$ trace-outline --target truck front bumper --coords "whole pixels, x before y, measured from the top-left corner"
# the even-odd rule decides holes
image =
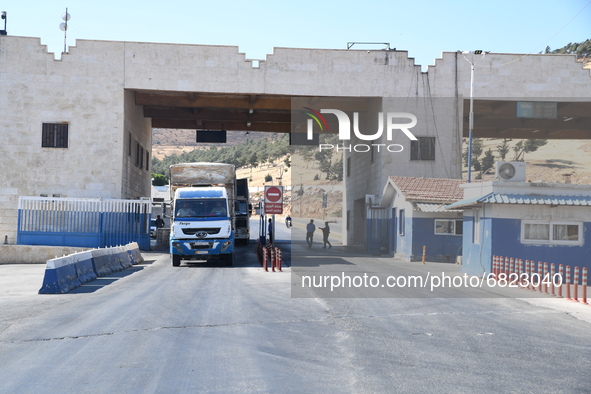
[[[172,239],[170,242],[170,253],[177,255],[194,256],[201,255],[205,256],[212,255],[229,254],[233,253],[234,243],[232,239],[218,239],[196,240],[180,240]]]

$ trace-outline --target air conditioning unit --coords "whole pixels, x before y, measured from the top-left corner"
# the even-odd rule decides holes
[[[495,163],[495,178],[502,181],[521,182],[525,182],[525,176],[526,164],[523,162],[513,162],[499,161]]]

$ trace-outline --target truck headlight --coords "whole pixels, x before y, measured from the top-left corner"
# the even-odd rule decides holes
[[[232,244],[232,241],[224,241],[222,244],[222,246],[221,251],[223,252],[227,251]]]
[[[182,247],[180,242],[172,242],[172,246],[178,251],[176,252],[182,253]]]

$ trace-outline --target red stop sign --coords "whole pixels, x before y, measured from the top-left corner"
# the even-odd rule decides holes
[[[281,200],[282,198],[282,190],[276,187],[269,187],[266,191],[265,195],[266,199],[270,202],[277,202]]]

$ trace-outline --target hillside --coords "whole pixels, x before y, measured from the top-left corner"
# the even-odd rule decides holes
[[[316,160],[305,160],[299,156],[291,154],[260,164],[255,167],[249,166],[238,168],[237,173],[239,177],[249,178],[253,201],[257,202],[262,198],[265,184],[286,185],[284,193],[285,213],[297,216],[339,221],[342,213],[342,182],[325,180],[325,176]],[[591,140],[548,140],[547,144],[535,151],[525,154],[526,170],[526,180],[532,182],[591,184]],[[208,149],[209,144],[195,144],[195,131],[177,130],[166,131],[155,130],[154,135],[153,156],[160,159],[167,155],[191,151],[197,148]],[[272,139],[272,133],[229,133],[227,146],[245,144],[247,140]],[[501,140],[483,140],[483,152],[490,148],[495,156],[495,160],[500,160],[496,147]],[[482,175],[482,180],[494,180],[494,167]],[[322,194],[328,194],[328,208],[322,208]],[[476,171],[472,171],[472,181],[478,181],[481,175]],[[515,152],[510,151],[506,157],[505,161],[511,161]],[[467,180],[467,168],[463,167],[463,178]],[[289,155],[292,165],[288,166],[285,160]],[[267,176],[273,177],[271,182],[264,182]],[[512,147],[518,141],[510,141]]]
[[[166,155],[178,154],[191,151],[195,149],[207,149],[211,144],[196,142],[196,131],[183,129],[154,129],[152,135],[153,142],[152,151],[152,156],[161,159]],[[254,141],[267,138],[272,138],[273,133],[253,132],[249,132],[227,131],[227,142],[224,146],[230,146],[244,144],[249,140]]]
[[[534,152],[526,153],[524,159],[526,166],[526,180],[532,182],[542,181],[549,183],[564,183],[570,177],[570,183],[577,184],[591,184],[591,140],[548,140],[547,144]],[[500,140],[483,140],[484,151],[490,148],[495,156],[495,160],[500,160],[498,154],[495,150]],[[483,180],[490,180],[494,179],[494,169],[490,169],[488,173],[483,175]],[[506,161],[510,161],[513,157],[513,151],[506,156]],[[463,176],[467,180],[467,169],[464,166]],[[473,172],[473,177],[478,173]],[[514,141],[510,142],[514,145]]]
[[[591,184],[591,140],[548,140],[548,143],[537,151],[525,154],[527,181],[534,181],[540,180],[560,183],[565,181],[565,175],[570,175],[571,183],[580,184]],[[195,143],[195,131],[189,130],[179,130],[155,129],[153,133],[153,157],[160,159],[167,155],[178,154],[191,151],[197,148],[206,149],[210,144]],[[275,161],[273,165],[264,164],[254,169],[248,168],[244,169],[250,174],[252,169],[254,185],[263,186],[264,178],[269,172],[275,178],[280,176],[281,168],[285,168],[282,158]],[[225,146],[244,144],[248,140],[253,141],[266,138],[272,139],[273,133],[251,132],[248,135],[244,132],[228,132],[228,141]],[[500,160],[496,147],[500,142],[499,140],[483,140],[484,151],[490,148],[495,156],[495,160]],[[490,171],[482,176],[485,181],[494,178],[494,171]],[[290,176],[285,174],[283,184],[289,184]],[[513,153],[511,151],[506,158],[507,162],[511,160]],[[465,180],[467,177],[467,171],[465,167],[463,173]],[[308,171],[311,176],[308,181],[312,181],[314,174]],[[317,173],[321,171],[316,167]]]

